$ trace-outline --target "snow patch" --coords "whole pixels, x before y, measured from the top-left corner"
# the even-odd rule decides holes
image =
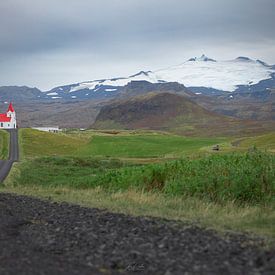
[[[59,94],[55,92],[50,92],[52,93],[47,93],[48,96],[54,96]]]
[[[106,89],[104,90],[108,92],[117,91],[117,89],[115,88],[113,89]]]
[[[77,85],[79,86],[76,86],[70,89],[69,93],[70,93],[81,90],[85,89],[94,90],[99,83],[99,81],[92,81],[90,82],[84,82]]]

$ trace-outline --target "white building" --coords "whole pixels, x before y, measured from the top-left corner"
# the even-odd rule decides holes
[[[16,114],[12,105],[12,103],[10,103],[8,109],[6,113],[0,114],[0,129],[12,129],[17,128],[16,118]]]
[[[61,131],[59,128],[60,127],[32,127],[32,129],[35,129],[41,131],[49,132],[53,133],[57,133]]]

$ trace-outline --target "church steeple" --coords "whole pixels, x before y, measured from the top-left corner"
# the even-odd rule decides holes
[[[14,107],[13,109],[12,103],[10,103],[8,108],[7,112],[14,112]]]

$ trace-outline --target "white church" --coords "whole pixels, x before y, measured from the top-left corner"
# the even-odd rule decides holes
[[[0,129],[12,129],[17,128],[16,118],[16,114],[14,109],[12,105],[12,103],[10,103],[8,109],[6,113],[0,114]]]

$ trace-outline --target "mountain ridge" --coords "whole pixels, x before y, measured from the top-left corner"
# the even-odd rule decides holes
[[[184,85],[192,90],[193,87],[197,88],[201,87],[210,89],[209,88],[221,91],[232,92],[236,91],[240,86],[251,87],[264,80],[272,79],[275,72],[275,66],[269,65],[259,59],[255,60],[245,57],[240,56],[235,59],[226,61],[218,61],[203,55],[199,57],[192,58],[178,65],[172,66],[154,71],[141,71],[128,77],[121,77],[106,79],[94,80],[56,87],[46,93],[56,92],[58,94],[75,96],[75,92],[86,91],[86,96],[89,97],[91,93],[98,92],[111,92],[118,91],[132,81],[147,81],[155,84],[169,82],[177,82]]]

